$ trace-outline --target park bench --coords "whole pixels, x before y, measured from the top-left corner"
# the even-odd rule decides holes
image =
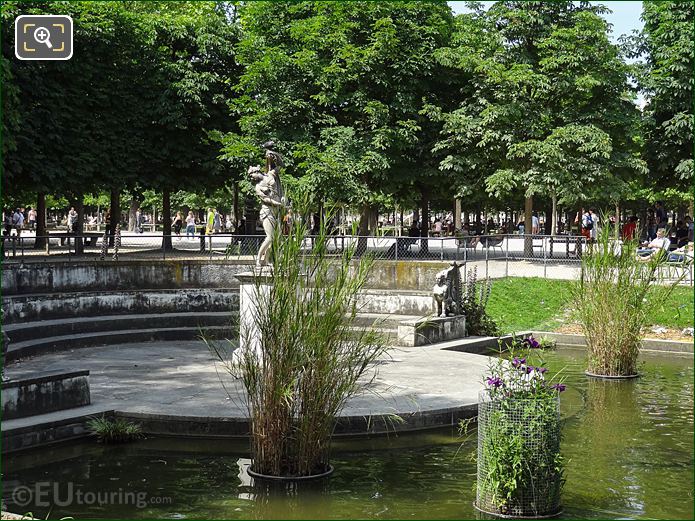
[[[75,238],[82,237],[84,240],[85,245],[96,246],[97,240],[104,234],[96,232],[84,232],[78,235],[72,233],[66,232],[49,232],[49,244],[51,239],[56,238],[60,240],[60,245],[63,246],[66,240],[77,239]]]
[[[465,250],[470,249],[475,250],[479,241],[479,236],[459,236],[456,238],[457,250],[457,257],[461,249]]]
[[[480,241],[484,248],[488,249],[493,248],[491,249],[499,248],[501,253],[503,249],[504,236],[492,236],[490,237],[486,237]]]
[[[569,259],[571,257],[580,257],[582,252],[582,246],[585,239],[580,236],[551,236],[549,240],[549,255],[552,259],[555,244],[564,245],[565,247],[565,258]],[[574,252],[570,248],[571,243],[575,245]]]

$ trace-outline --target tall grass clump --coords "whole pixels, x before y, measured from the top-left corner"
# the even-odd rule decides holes
[[[493,318],[488,314],[486,309],[489,299],[492,287],[492,282],[488,277],[478,282],[477,273],[477,267],[467,271],[467,280],[463,287],[463,313],[466,318],[466,326],[468,335],[475,336],[493,336],[497,334],[498,328]]]
[[[639,260],[636,254],[637,241],[615,242],[610,226],[605,226],[600,231],[595,243],[589,246],[581,260],[581,273],[578,281],[572,285],[570,290],[573,307],[586,339],[588,356],[588,373],[604,376],[631,376],[637,374],[637,361],[643,328],[647,323],[647,318],[652,309],[661,305],[667,300],[678,281],[667,284],[663,280],[659,280],[666,257],[665,252],[660,252],[648,260]]]
[[[295,221],[286,235],[276,233],[272,247],[273,267],[254,271],[253,296],[258,305],[242,311],[239,348],[226,350],[218,345],[210,344],[229,374],[244,385],[251,432],[252,471],[271,476],[298,477],[320,474],[330,469],[330,442],[338,414],[347,400],[368,385],[374,376],[373,363],[387,350],[384,337],[374,330],[354,327],[358,306],[357,298],[367,279],[373,259],[367,256],[354,257],[354,246],[338,254],[329,254],[327,247],[329,238],[323,225],[313,241],[308,239],[306,226]]]
[[[145,438],[140,425],[133,423],[121,418],[110,419],[103,417],[98,417],[90,418],[87,423],[87,427],[97,436],[98,441],[106,444],[117,443],[123,443]]]

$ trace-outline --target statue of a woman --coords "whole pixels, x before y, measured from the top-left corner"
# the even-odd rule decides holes
[[[262,204],[260,213],[260,217],[266,237],[259,249],[256,261],[257,266],[267,265],[269,252],[274,236],[278,232],[280,224],[280,216],[282,209],[286,206],[286,202],[279,175],[280,168],[284,165],[281,155],[273,150],[274,143],[270,141],[264,144],[266,163],[266,173],[262,172],[260,166],[250,166],[247,173],[256,184],[254,189]]]

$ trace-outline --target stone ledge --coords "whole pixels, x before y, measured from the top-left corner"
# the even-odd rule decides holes
[[[465,327],[466,322],[464,314],[450,317],[428,317],[411,320],[401,321],[398,326],[398,341],[400,345],[410,347],[428,345],[463,338],[467,335]]]
[[[694,353],[693,342],[686,342],[670,340],[652,339],[643,339],[642,342],[641,350],[648,352],[661,352],[690,354]],[[535,337],[545,337],[555,341],[560,344],[564,345],[579,346],[586,346],[586,341],[584,335],[547,332],[538,331],[533,333]]]
[[[20,387],[26,385],[37,384],[60,380],[83,376],[87,376],[90,374],[89,370],[79,370],[81,371],[66,372],[62,373],[48,372],[39,373],[35,376],[28,378],[3,382],[1,387],[3,390],[11,388]]]
[[[78,371],[74,372],[45,374],[18,380],[2,384],[2,412],[3,420],[19,419],[89,405],[91,400],[89,381],[89,371]]]

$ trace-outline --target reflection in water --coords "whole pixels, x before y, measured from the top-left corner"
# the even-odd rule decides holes
[[[107,447],[89,443],[62,446],[3,458],[3,499],[10,510],[55,518],[71,515],[75,518],[300,519],[392,518],[473,519],[480,515],[473,509],[475,472],[475,434],[463,444],[452,428],[414,434],[353,440],[336,440],[332,462],[337,469],[329,479],[289,486],[253,480],[244,472],[249,447],[242,441],[151,439],[125,446]],[[689,519],[693,514],[693,367],[691,358],[645,356],[640,379],[619,382],[588,379],[584,374],[583,352],[579,350],[562,350],[549,355],[547,362],[553,373],[564,366],[568,389],[562,396],[562,416],[565,421],[562,449],[567,461],[567,482],[563,499],[566,519],[654,518]],[[11,496],[14,489],[46,482],[71,483],[82,491],[133,491],[145,494],[149,501],[142,507],[126,504],[52,506],[18,505]]]

